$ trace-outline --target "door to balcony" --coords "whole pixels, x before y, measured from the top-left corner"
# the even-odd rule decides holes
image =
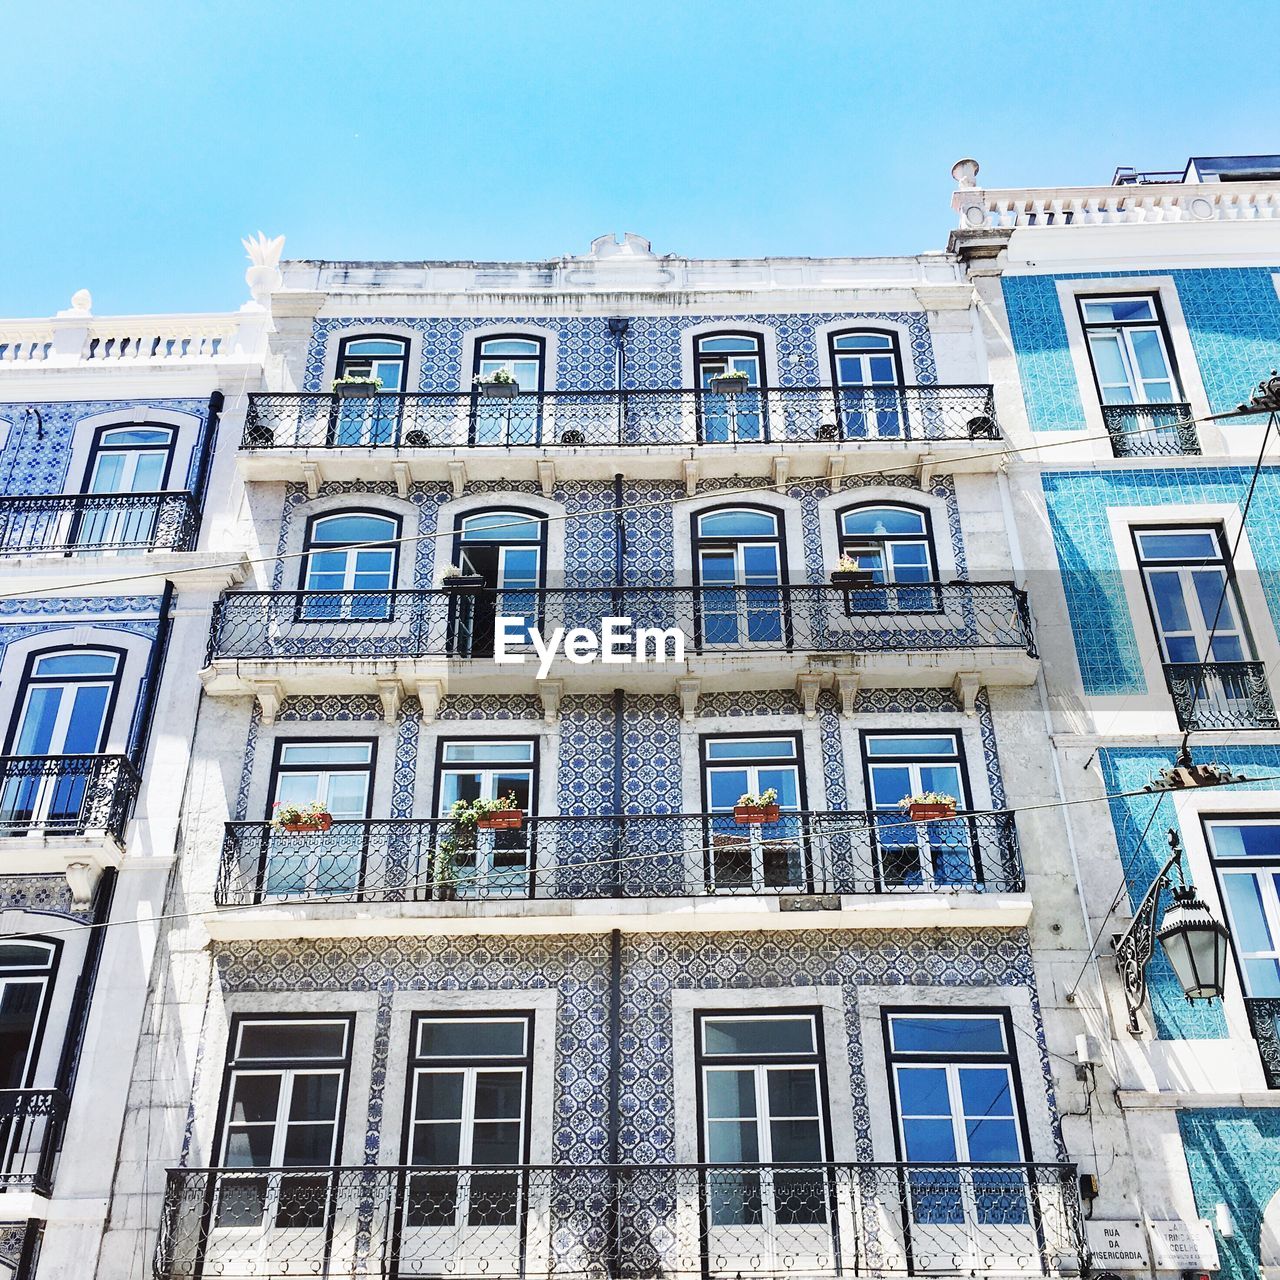
[[[175,436],[173,429],[132,426],[103,430],[97,438],[87,471],[85,491],[93,495],[161,493],[167,484]],[[159,508],[157,504],[131,505],[122,501],[119,507],[95,504],[91,510],[81,511],[75,518],[71,542],[88,548],[121,549],[150,547],[154,539]]]
[[[699,644],[707,649],[783,645],[789,634],[784,611],[783,570],[783,544],[777,513],[761,509],[718,509],[694,516],[694,534],[699,585]]]

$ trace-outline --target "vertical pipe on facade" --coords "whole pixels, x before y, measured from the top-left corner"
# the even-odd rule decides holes
[[[166,580],[158,614],[158,624],[145,678],[144,692],[131,726],[126,753],[135,769],[141,774],[150,737],[151,726],[171,628],[171,616],[174,588],[171,580]]]
[[[14,1280],[34,1280],[44,1228],[44,1220],[32,1218],[26,1221],[20,1253],[14,1273]]]
[[[114,868],[107,868],[103,873],[95,895],[93,915],[89,923],[89,936],[84,957],[67,1020],[67,1031],[55,1076],[55,1088],[71,1098],[78,1072],[80,1053],[87,1029],[90,1007],[105,942],[106,924],[110,914],[117,874]]]
[[[225,402],[222,390],[215,390],[209,397],[206,425],[201,444],[192,486],[194,513],[197,536],[201,524],[221,415]]]
[[[621,1024],[621,931],[615,928],[610,934],[609,1087],[608,1119],[609,1203],[607,1218],[609,1237],[607,1249],[610,1277],[619,1277],[621,1268],[618,1212],[620,1143],[619,1138],[620,1052]]]

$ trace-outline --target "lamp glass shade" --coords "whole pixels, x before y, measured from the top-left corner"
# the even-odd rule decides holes
[[[1167,912],[1156,935],[1188,1000],[1221,998],[1225,987],[1228,936],[1226,928],[1214,918],[1191,886],[1174,890],[1174,902]]]

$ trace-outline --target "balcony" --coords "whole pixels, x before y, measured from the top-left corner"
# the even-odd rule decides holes
[[[60,1147],[69,1103],[65,1094],[57,1090],[0,1089],[0,1192],[27,1190],[45,1196],[51,1194],[54,1162]]]
[[[341,398],[332,394],[251,393],[242,442],[241,468],[248,478],[268,480],[294,477],[304,459],[323,468],[326,479],[363,479],[390,474],[393,458],[421,476],[438,478],[441,457],[463,455],[478,477],[509,477],[513,450],[532,459],[550,454],[576,473],[605,476],[617,470],[617,452],[625,450],[629,474],[681,477],[680,461],[696,446],[707,446],[699,455],[714,472],[719,453],[725,475],[734,455],[755,450],[768,457],[782,446],[809,446],[816,464],[835,451],[856,453],[870,465],[879,457],[897,461],[941,451],[962,470],[989,470],[1000,450],[992,387],[976,384],[852,388],[794,387],[721,392],[695,389],[559,390],[496,399],[465,391]]]
[[[635,1280],[682,1275],[767,1280],[780,1275],[840,1277],[950,1273],[991,1277],[1079,1275],[1086,1256],[1074,1166],[1055,1164],[920,1165],[868,1164],[768,1165],[389,1167],[170,1170],[155,1260],[156,1280],[213,1275],[330,1275],[387,1280],[410,1276],[499,1277],[615,1276]]]
[[[1270,997],[1245,997],[1245,1005],[1252,1034],[1258,1046],[1267,1087],[1271,1089],[1280,1088],[1280,998]]]
[[[505,658],[495,648],[504,618],[509,630],[534,626],[546,639],[558,628],[599,631],[604,617],[629,619],[628,637],[655,630],[667,638],[645,648],[650,660],[627,666],[628,686],[669,691],[678,676],[701,676],[730,689],[746,670],[766,681],[761,687],[785,687],[811,667],[855,670],[866,685],[946,686],[961,672],[977,675],[987,684],[1024,685],[1034,681],[1038,658],[1025,594],[1006,582],[954,582],[848,588],[828,585],[545,589],[414,590],[371,593],[331,592],[225,592],[215,608],[204,680],[209,692],[242,695],[264,680],[278,684],[281,693],[332,692],[337,668],[344,691],[377,692],[379,679],[448,679],[450,690],[493,689],[495,679],[532,691],[540,667],[528,642],[509,642]],[[619,673],[617,664],[571,662],[561,656],[548,671],[571,691],[612,689]],[[651,660],[655,648],[669,660]],[[682,647],[684,661],[670,659]]]
[[[1245,729],[1275,729],[1280,727],[1267,679],[1265,665],[1259,661],[1164,663],[1164,670],[1180,728],[1186,732]]]
[[[1186,403],[1102,405],[1102,414],[1115,457],[1179,456],[1200,456],[1201,449],[1190,406]]]
[[[198,529],[198,512],[193,494],[186,492],[55,495],[0,498],[0,556],[68,555],[162,551],[180,552],[192,550]]]
[[[449,819],[337,821],[326,831],[287,833],[265,822],[227,823],[215,900],[220,907],[261,909],[298,933],[341,925],[358,903],[364,918],[434,921],[440,929],[483,929],[483,921],[554,914],[572,928],[609,927],[621,913],[633,928],[680,912],[713,928],[758,924],[800,928],[809,917],[790,913],[841,912],[844,926],[1025,923],[1024,880],[1013,814],[975,811],[949,819],[916,823],[898,812],[789,812],[770,824],[738,825],[731,814],[662,814],[532,817],[520,831],[462,829]],[[218,934],[259,928],[251,918],[212,926]]]

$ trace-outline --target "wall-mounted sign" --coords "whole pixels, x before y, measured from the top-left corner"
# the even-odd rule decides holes
[[[1154,1265],[1161,1269],[1213,1271],[1219,1270],[1220,1265],[1213,1227],[1207,1220],[1191,1221],[1166,1221],[1160,1222],[1148,1220],[1147,1225],[1150,1238]]]
[[[1110,1221],[1092,1220],[1087,1222],[1087,1241],[1091,1254],[1092,1267],[1095,1272],[1116,1271],[1131,1271],[1149,1272],[1151,1255],[1144,1226],[1140,1220],[1122,1220]]]

